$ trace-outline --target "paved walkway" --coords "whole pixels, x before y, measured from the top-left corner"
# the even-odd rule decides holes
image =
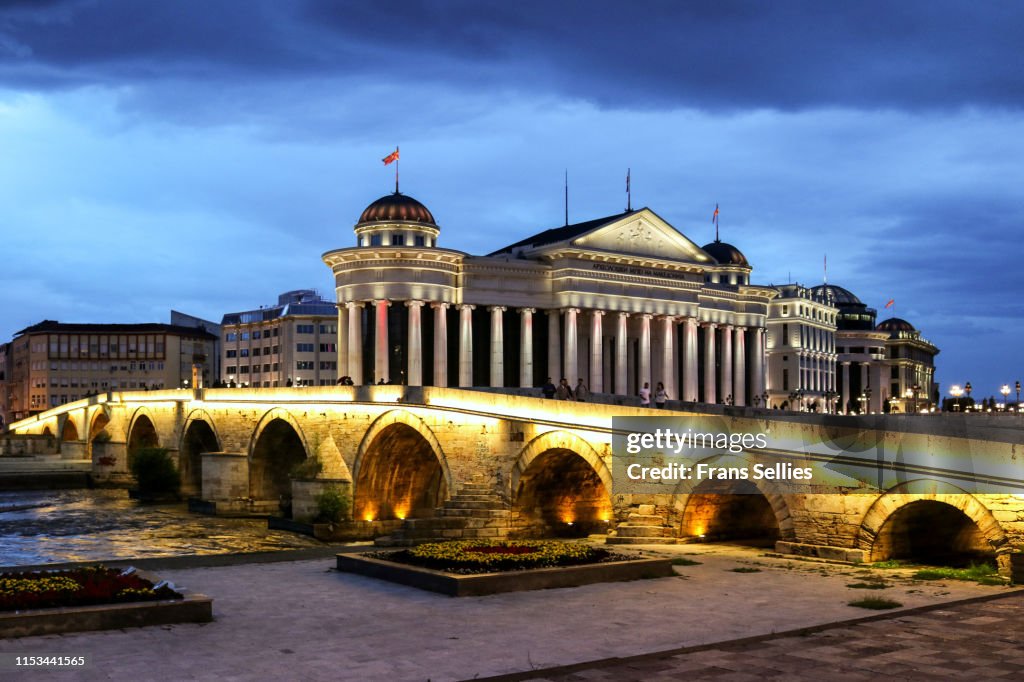
[[[1006,587],[986,587],[960,582],[917,583],[900,573],[764,557],[756,550],[705,545],[668,547],[658,551],[701,562],[691,566],[678,566],[675,578],[457,599],[336,571],[329,559],[158,570],[162,576],[184,587],[214,597],[215,622],[0,641],[0,653],[28,655],[88,655],[91,667],[78,671],[38,671],[23,675],[0,672],[0,678],[42,680],[389,680],[456,680],[537,670],[616,657],[631,657],[834,623],[871,614],[846,604],[867,591],[846,587],[870,573],[884,573],[889,588],[876,591],[911,608],[971,597],[1012,593]],[[830,650],[819,648],[811,659],[801,654],[803,638],[786,651],[789,664],[817,665]],[[762,670],[772,656],[751,648],[750,670]],[[599,666],[575,675],[604,675],[610,668]],[[719,658],[698,658],[699,667],[714,668]],[[742,665],[743,653],[719,654],[734,657],[732,665]],[[1005,600],[977,607],[983,615]],[[987,629],[970,636],[984,642]],[[877,655],[879,650],[869,649],[855,655]],[[739,674],[723,665],[721,675]],[[615,679],[629,679],[630,673],[620,672]],[[644,664],[658,664],[657,655]]]
[[[773,637],[709,647],[700,650],[640,656],[630,660],[597,662],[575,666],[570,670],[552,670],[504,679],[562,682],[587,682],[641,680],[648,682],[707,679],[736,681],[774,679],[818,681],[865,681],[883,678],[895,680],[964,680],[1024,679],[1024,596],[1019,594],[988,601],[957,605],[921,613],[850,626],[829,628],[803,636]]]

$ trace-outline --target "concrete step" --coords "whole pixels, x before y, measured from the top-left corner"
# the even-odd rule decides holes
[[[471,494],[461,493],[451,498],[451,500],[466,501],[493,501],[500,500],[495,495],[488,493],[475,493]]]
[[[469,500],[465,501],[457,499],[452,499],[445,503],[444,509],[464,509],[469,510],[473,509],[484,510],[504,510],[505,508],[502,502],[495,500]]]
[[[660,538],[672,535],[672,528],[659,526],[632,526],[620,524],[616,530],[616,537],[639,537]]]
[[[633,525],[664,525],[665,520],[661,515],[651,515],[629,514],[627,521]]]
[[[440,508],[434,512],[439,517],[476,518],[489,518],[506,519],[511,516],[511,511],[507,509],[475,509],[453,508]]]
[[[652,544],[677,544],[677,539],[669,537],[659,537],[655,538],[647,537],[631,537],[609,536],[606,540],[606,544],[633,545]]]

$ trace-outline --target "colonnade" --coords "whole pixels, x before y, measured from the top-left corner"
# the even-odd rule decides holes
[[[573,386],[581,377],[594,393],[633,393],[647,382],[653,391],[658,381],[663,382],[670,399],[694,402],[746,404],[748,396],[760,396],[765,389],[765,337],[763,328],[703,322],[688,316],[660,315],[568,307],[541,311],[547,315],[547,373],[556,383],[564,376]],[[357,384],[364,383],[364,351],[363,307],[372,307],[373,347],[365,350],[374,353],[372,365],[377,378],[387,377],[391,344],[404,342],[407,367],[405,378],[410,385],[423,385],[423,306],[433,308],[433,386],[448,385],[448,308],[457,309],[458,386],[473,386],[474,353],[485,353],[489,360],[489,387],[503,387],[506,375],[505,306],[485,306],[489,319],[489,348],[474,348],[473,312],[477,305],[414,301],[351,301],[338,306],[338,376],[348,376]],[[522,387],[535,385],[535,344],[536,307],[515,308],[519,316],[518,355],[518,382]],[[408,307],[408,338],[389,339],[388,308],[394,304]],[[698,341],[703,327],[703,356]],[[581,335],[588,344],[581,355]]]

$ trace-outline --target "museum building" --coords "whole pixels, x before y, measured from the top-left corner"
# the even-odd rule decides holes
[[[336,278],[339,377],[348,376],[357,384],[374,383],[469,387],[536,387],[565,378],[574,388],[580,380],[594,393],[635,395],[644,384],[663,382],[670,400],[751,405],[766,393],[765,332],[769,304],[779,293],[775,288],[750,284],[751,265],[737,248],[718,240],[700,247],[647,207],[542,231],[481,257],[438,246],[441,229],[426,206],[410,196],[396,192],[370,203],[355,225],[355,245],[329,251],[322,256]]]

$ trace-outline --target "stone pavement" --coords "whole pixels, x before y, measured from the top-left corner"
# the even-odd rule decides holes
[[[953,605],[939,609],[849,626],[838,626],[799,636],[769,637],[675,653],[670,652],[636,657],[630,660],[597,662],[575,666],[570,670],[535,671],[527,675],[508,676],[503,679],[560,682],[587,682],[641,680],[648,682],[707,679],[736,681],[772,679],[819,681],[865,681],[883,678],[894,680],[956,680],[1024,679],[1024,595],[1017,594],[988,601]]]
[[[881,571],[760,556],[759,550],[709,545],[684,545],[645,550],[698,560],[700,565],[678,566],[674,578],[456,599],[359,576],[337,573],[329,559],[189,568],[177,565],[156,571],[180,586],[214,597],[215,622],[0,641],[0,653],[27,655],[88,655],[91,667],[77,671],[35,671],[25,674],[0,671],[3,680],[323,680],[455,680],[530,671],[617,657],[630,657],[833,623],[872,614],[846,604],[867,591],[846,587],[869,573],[885,575],[890,588],[869,592],[896,599],[909,608],[986,595],[1016,594],[1005,587],[986,587],[957,581],[921,583],[909,580],[898,571]],[[843,657],[842,649],[819,648],[810,659],[792,646],[785,660],[792,666],[821,664],[826,654]],[[721,667],[721,675],[739,674],[717,662],[734,655],[732,666],[743,664],[742,653],[702,654],[698,667]],[[997,606],[1019,598],[1014,597],[978,605],[978,614],[998,614]],[[989,630],[982,626],[960,643],[985,642]],[[897,634],[928,615],[907,615],[907,623],[894,626]],[[764,670],[769,654],[749,661],[752,670]],[[604,675],[607,669],[599,666],[575,675]],[[881,650],[867,649],[851,656],[881,655]],[[899,639],[891,637],[874,643],[888,648]],[[664,679],[689,672],[649,673]],[[816,634],[812,641],[831,641]],[[758,572],[736,573],[736,567]]]

